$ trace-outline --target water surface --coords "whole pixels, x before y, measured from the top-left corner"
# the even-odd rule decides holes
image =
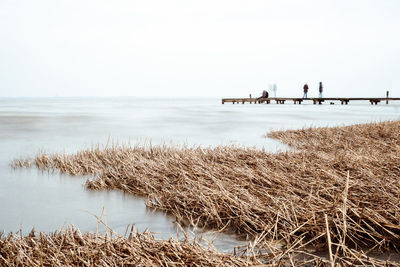
[[[103,144],[113,140],[123,143],[151,142],[155,144],[166,143],[209,146],[232,144],[274,151],[288,149],[284,144],[263,137],[270,129],[292,129],[311,126],[331,126],[399,119],[400,106],[394,103],[372,106],[368,103],[363,103],[344,105],[314,105],[310,104],[294,105],[290,104],[280,105],[228,104],[222,105],[219,99],[149,99],[127,98],[0,98],[0,204],[0,230],[7,232],[15,232],[21,229],[25,233],[29,232],[33,226],[36,230],[51,232],[59,229],[64,225],[73,224],[83,231],[97,231],[97,221],[94,215],[99,215],[105,206],[108,225],[123,235],[128,224],[135,224],[139,231],[147,229],[157,233],[157,237],[164,238],[177,235],[172,218],[147,210],[142,199],[118,192],[98,192],[88,191],[83,188],[86,177],[73,177],[56,173],[41,172],[35,169],[24,169],[14,170],[8,165],[13,158],[34,157],[39,151],[72,153],[98,143]],[[223,235],[216,238],[216,246],[223,250],[239,243],[232,237]]]

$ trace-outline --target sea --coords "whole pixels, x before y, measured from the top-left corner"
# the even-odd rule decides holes
[[[84,183],[89,177],[74,177],[56,172],[40,171],[34,168],[13,169],[10,165],[11,161],[18,158],[34,158],[39,152],[56,153],[71,153],[100,144],[114,143],[135,145],[136,143],[157,145],[214,147],[220,145],[230,145],[254,148],[274,153],[291,149],[283,143],[264,137],[271,130],[297,129],[312,127],[338,126],[381,121],[396,120],[400,119],[400,102],[382,103],[372,105],[368,102],[351,102],[347,105],[334,104],[314,105],[310,103],[296,104],[221,104],[221,99],[211,98],[144,98],[126,97],[104,98],[87,97],[83,98],[63,98],[0,98],[0,230],[6,234],[13,233],[28,234],[32,229],[48,233],[64,229],[69,225],[77,226],[82,232],[106,230],[100,227],[98,217],[118,234],[124,235],[128,226],[133,225],[140,232],[147,230],[152,231],[157,238],[164,239],[181,236],[181,229],[170,216],[146,208],[144,199],[116,191],[89,191],[84,188]],[[231,251],[233,247],[245,244],[246,240],[240,240],[232,235],[216,233],[207,229],[184,229],[196,238],[202,238],[211,242],[221,251]]]

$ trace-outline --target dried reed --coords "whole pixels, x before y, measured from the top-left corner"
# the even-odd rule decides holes
[[[10,163],[11,167],[15,168],[14,169],[27,167],[31,167],[32,165],[32,164],[31,160],[27,159],[16,159],[14,160]]]
[[[212,249],[205,249],[197,243],[187,239],[178,241],[173,239],[165,240],[156,240],[150,232],[138,233],[131,229],[130,234],[125,237],[120,236],[112,237],[107,234],[83,233],[73,227],[69,227],[64,231],[60,231],[50,234],[32,232],[26,237],[13,234],[6,236],[0,235],[0,266],[249,266],[256,262],[240,257],[221,253]]]
[[[175,216],[178,222],[228,231],[256,238],[258,257],[269,263],[278,264],[288,260],[292,264],[299,261],[299,253],[310,257],[314,264],[330,261],[306,254],[307,249],[328,249],[326,229],[329,229],[334,260],[338,264],[384,264],[367,257],[361,248],[385,249],[389,248],[397,250],[400,239],[400,138],[400,121],[342,127],[270,132],[268,136],[282,141],[298,149],[294,152],[271,154],[259,150],[229,146],[221,146],[216,148],[151,146],[126,146],[96,147],[70,155],[54,155],[40,154],[35,159],[35,165],[42,170],[55,170],[74,175],[92,174],[95,178],[86,182],[87,188],[95,190],[114,189],[146,197],[148,206],[165,211]],[[271,239],[283,245],[279,249],[270,244]]]

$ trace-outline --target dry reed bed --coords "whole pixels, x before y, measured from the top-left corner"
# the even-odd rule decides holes
[[[36,157],[34,164],[41,170],[55,170],[74,175],[92,174],[95,178],[86,182],[87,188],[96,190],[115,189],[141,196],[147,197],[147,205],[174,215],[179,222],[212,228],[257,237],[259,248],[269,250],[263,256],[266,261],[280,259],[289,253],[298,253],[311,245],[315,248],[331,248],[330,257],[337,262],[348,264],[356,262],[362,263],[370,260],[350,248],[370,247],[398,249],[400,238],[400,167],[400,141],[399,137],[400,121],[343,127],[271,132],[269,136],[280,140],[298,149],[294,152],[271,154],[252,149],[234,147],[196,148],[157,146],[128,146],[96,147],[70,155],[53,155],[41,154]],[[265,240],[279,240],[284,246],[279,252]],[[21,160],[24,166],[28,164]]]
[[[59,231],[52,234],[37,233],[33,232],[24,238],[18,235],[0,236],[0,266],[212,266],[248,266],[255,262],[246,259],[221,253],[212,249],[205,249],[197,243],[187,240],[156,240],[148,231],[141,234],[132,231],[127,237],[112,237],[108,234],[102,235],[95,233],[82,233],[73,227],[69,227],[64,231]]]

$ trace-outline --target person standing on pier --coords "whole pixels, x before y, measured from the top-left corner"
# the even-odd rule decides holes
[[[308,85],[306,83],[303,88],[304,89],[304,93],[303,98],[307,98],[308,89],[309,89]]]
[[[320,98],[324,97],[322,95],[323,91],[323,87],[322,82],[319,82],[319,98]]]

